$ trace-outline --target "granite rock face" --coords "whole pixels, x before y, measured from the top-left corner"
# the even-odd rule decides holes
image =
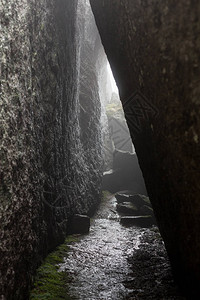
[[[27,293],[34,271],[43,257],[59,243],[64,239],[67,229],[68,219],[75,214],[90,214],[99,201],[102,162],[101,151],[100,101],[98,91],[99,61],[97,62],[97,55],[91,55],[95,48],[99,49],[100,39],[94,25],[94,21],[86,1],[43,0],[39,1],[15,0],[0,0],[0,7],[0,186],[0,299],[28,299]],[[93,28],[89,40],[85,33],[88,27]],[[102,56],[98,60],[106,59]]]
[[[200,8],[200,2],[190,0],[174,2],[167,0],[161,1],[101,0],[90,0],[103,43],[119,88],[121,98],[134,145],[145,180],[148,193],[151,200],[162,236],[163,236],[176,279],[190,295],[194,293],[191,297],[199,296],[200,276],[200,210],[199,191],[200,174],[199,170],[200,162],[200,87],[199,83],[200,69],[200,58],[199,54],[200,44],[200,24],[199,20]]]

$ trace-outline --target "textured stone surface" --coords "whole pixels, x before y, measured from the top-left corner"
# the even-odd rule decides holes
[[[176,278],[187,292],[199,294],[200,278],[200,217],[199,187],[200,177],[199,169],[200,161],[199,141],[200,133],[200,93],[199,74],[200,58],[199,54],[200,42],[200,24],[199,20],[200,8],[200,2],[190,0],[173,2],[169,0],[160,1],[152,0],[148,1],[114,0],[90,0],[104,46],[117,82],[141,168],[144,176],[147,188],[172,265]],[[130,101],[126,102],[129,97]]]
[[[68,218],[74,214],[90,214],[99,200],[101,176],[101,145],[100,102],[98,92],[99,60],[104,59],[91,54],[99,46],[100,40],[91,15],[85,1],[67,1],[63,0],[55,1],[0,0],[0,203],[0,299],[3,294],[6,299],[28,299],[27,290],[32,279],[32,274],[44,255],[64,239],[67,228]],[[88,27],[93,28],[89,40],[85,33]],[[88,16],[86,24],[84,15]],[[82,93],[88,94],[83,97]]]

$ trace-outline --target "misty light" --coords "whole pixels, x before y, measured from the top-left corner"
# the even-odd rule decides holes
[[[119,93],[118,88],[117,86],[114,78],[113,75],[109,62],[107,64],[107,68],[109,79],[110,79],[111,87],[113,91],[114,92],[118,94]]]

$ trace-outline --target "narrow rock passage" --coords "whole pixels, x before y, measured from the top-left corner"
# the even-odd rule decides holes
[[[135,273],[132,268],[133,260],[133,256],[140,248],[141,239],[143,246],[152,242],[152,238],[145,242],[145,236],[149,236],[150,230],[136,227],[123,227],[119,221],[119,216],[116,211],[116,198],[112,196],[102,202],[98,211],[92,221],[90,232],[88,235],[82,236],[79,242],[73,243],[70,247],[69,255],[65,259],[65,263],[60,266],[60,270],[65,270],[71,277],[70,287],[69,291],[72,299],[103,300],[133,299],[140,299],[140,294],[144,296],[145,292],[142,287],[133,289]],[[144,262],[145,266],[141,265],[141,256],[139,268],[148,268],[148,261]],[[144,276],[142,285],[149,290],[144,284],[145,278]],[[162,299],[160,298],[148,298],[148,295],[145,299]],[[161,298],[164,299],[180,299],[172,297],[173,298]],[[163,248],[162,241],[159,246]],[[143,248],[141,253],[145,252]]]

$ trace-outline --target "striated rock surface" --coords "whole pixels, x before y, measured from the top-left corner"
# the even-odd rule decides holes
[[[200,220],[199,215],[200,211],[199,190],[200,174],[199,170],[200,162],[199,140],[200,134],[200,87],[199,83],[200,69],[200,58],[199,54],[200,44],[200,24],[199,20],[200,8],[200,2],[190,0],[174,2],[167,0],[161,1],[101,0],[90,0],[103,43],[119,88],[121,98],[131,134],[145,180],[146,185],[155,213],[161,233],[164,239],[175,277],[180,284],[191,297],[199,297],[200,291]]]
[[[34,271],[43,257],[60,242],[64,239],[68,226],[68,218],[75,214],[90,214],[99,201],[102,162],[101,151],[100,98],[98,92],[99,61],[97,61],[98,53],[95,49],[100,47],[100,39],[94,25],[94,21],[86,1],[43,0],[39,1],[15,0],[0,0],[0,204],[0,299],[28,299],[27,293]],[[85,33],[91,26],[90,37]],[[98,60],[106,61],[102,54]]]

